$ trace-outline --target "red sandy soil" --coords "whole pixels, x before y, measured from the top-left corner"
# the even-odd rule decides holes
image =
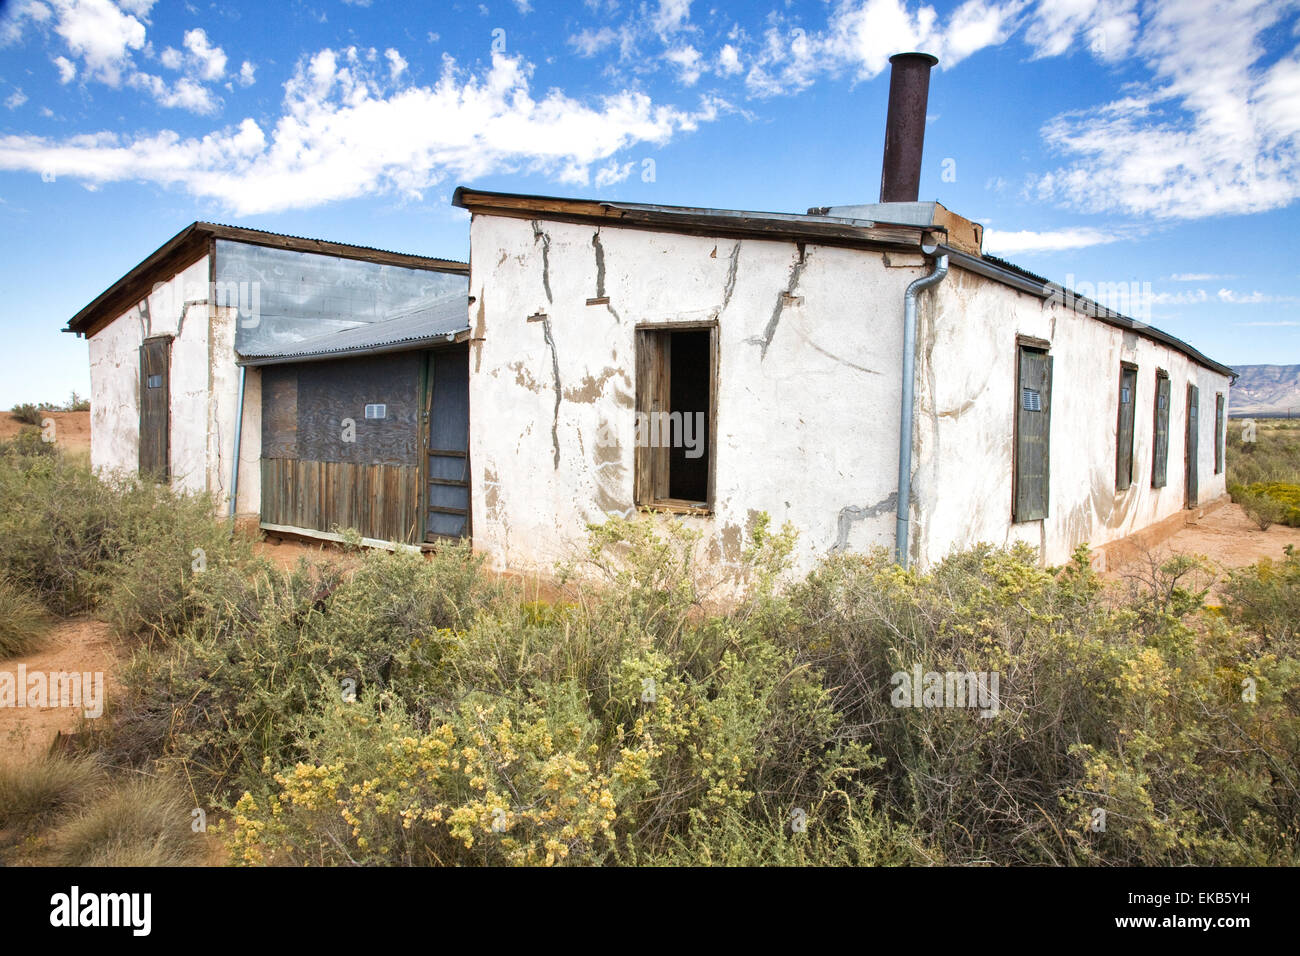
[[[71,453],[88,453],[90,449],[90,411],[79,412],[41,412],[42,418],[48,417],[54,420],[55,444]],[[14,418],[8,410],[0,412],[0,440],[12,439],[24,427],[38,427],[28,426]]]
[[[19,665],[25,665],[27,674],[40,671],[48,675],[60,672],[99,672],[104,674],[104,700],[108,709],[119,687],[115,674],[122,662],[118,648],[111,639],[109,625],[87,616],[80,616],[55,622],[48,633],[44,646],[33,654],[0,661],[0,670],[16,675]],[[0,760],[28,760],[48,751],[59,732],[73,732],[98,722],[85,721],[81,707],[48,706],[36,708],[0,707]]]

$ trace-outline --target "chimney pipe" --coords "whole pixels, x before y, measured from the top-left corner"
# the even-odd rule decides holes
[[[884,147],[880,197],[882,203],[918,201],[930,71],[939,60],[930,54],[911,52],[896,54],[889,59],[892,66],[888,106],[887,127]]]

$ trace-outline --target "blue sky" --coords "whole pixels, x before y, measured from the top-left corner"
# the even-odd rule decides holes
[[[708,3],[685,0],[494,0],[488,3],[396,3],[391,0],[197,4],[156,0],[0,0],[0,322],[7,344],[0,357],[0,403],[64,399],[72,389],[87,394],[86,343],[59,331],[71,315],[185,225],[197,218],[462,260],[468,253],[467,215],[448,204],[454,186],[671,204],[801,212],[812,206],[874,201],[878,195],[890,53],[916,49],[935,53],[921,194],[987,226],[985,248],[1061,283],[1141,291],[1126,309],[1227,363],[1300,363],[1300,262],[1295,258],[1300,164],[1300,3],[974,0],[930,5],[898,0]]]

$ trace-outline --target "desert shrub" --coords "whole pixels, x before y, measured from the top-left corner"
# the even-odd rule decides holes
[[[121,501],[123,514],[104,534],[102,542],[106,557],[85,577],[94,593],[98,595],[101,612],[119,635],[151,641],[174,641],[204,607],[197,581],[202,575],[232,569],[243,574],[255,574],[252,541],[243,535],[233,535],[226,523],[214,520],[211,500],[206,496],[181,496],[149,490],[137,501],[135,487]],[[155,507],[139,508],[151,498],[157,498]]]
[[[952,557],[925,575],[899,570],[881,553],[874,558],[844,557],[828,563],[799,588],[795,599],[809,624],[797,631],[807,661],[821,672],[849,732],[866,741],[885,763],[876,783],[885,812],[932,839],[947,862],[1163,864],[1197,862],[1242,863],[1292,852],[1295,815],[1285,799],[1290,781],[1269,768],[1292,760],[1284,746],[1263,747],[1241,760],[1234,730],[1247,717],[1228,677],[1249,666],[1249,646],[1213,620],[1203,624],[1198,608],[1203,589],[1187,589],[1185,561],[1164,570],[1164,586],[1133,606],[1108,604],[1082,552],[1059,574],[1040,567],[1026,548],[1000,552],[980,548]],[[986,671],[999,673],[999,713],[988,720],[969,708],[894,706],[887,693],[894,675],[918,666],[926,672]],[[1106,811],[1107,827],[1094,831],[1097,810]]]
[[[0,458],[51,457],[57,455],[56,444],[43,440],[42,431],[38,428],[24,425],[11,440],[5,441],[0,441]]]
[[[25,424],[40,426],[43,416],[42,410],[32,403],[22,403],[13,407],[10,413],[13,418]]]
[[[79,813],[58,826],[50,837],[53,862],[65,866],[174,866],[200,864],[208,853],[204,838],[192,831],[191,804],[176,787],[161,778],[133,777],[117,781],[86,803]]]
[[[1259,490],[1261,486],[1255,485],[1248,488],[1236,488],[1233,494],[1234,499],[1244,510],[1248,518],[1262,530],[1266,530],[1274,524],[1282,522],[1286,519],[1291,508],[1287,503]]]
[[[89,398],[82,397],[73,389],[64,410],[71,412],[80,412],[89,411],[91,406]]]
[[[89,757],[61,758],[42,756],[28,762],[0,762],[0,828],[14,828],[22,832],[30,832],[71,810],[86,803],[104,782],[104,775],[94,759]]]
[[[0,571],[0,660],[32,653],[40,647],[49,629],[49,617],[44,607],[28,590],[10,580],[4,573]]]
[[[1064,569],[1042,568],[1031,549],[976,547],[923,572],[897,568],[885,553],[833,556],[802,580],[780,589],[793,538],[753,521],[738,574],[751,588],[738,603],[717,604],[692,555],[698,538],[677,523],[642,517],[592,528],[592,547],[567,569],[582,581],[562,603],[527,600],[512,586],[491,582],[467,548],[427,556],[366,552],[349,571],[328,562],[286,571],[222,561],[191,578],[170,638],[140,647],[125,676],[126,694],[107,747],[110,758],[191,781],[198,798],[233,810],[225,838],[242,862],[334,864],[987,863],[1150,865],[1295,863],[1300,737],[1296,706],[1298,567],[1260,568],[1229,581],[1222,613],[1205,612],[1206,569],[1196,558],[1175,557],[1132,576],[1128,592],[1103,588],[1082,548]],[[996,693],[974,707],[914,706],[898,680],[919,673],[997,675]]]
[[[213,506],[208,496],[186,495],[135,477],[100,478],[88,466],[60,456],[0,456],[0,498],[6,505],[0,512],[0,570],[36,594],[47,607],[59,614],[86,610],[116,593],[107,610],[115,623],[123,631],[148,633],[167,629],[172,607],[183,599],[194,547],[205,547],[209,564],[233,559],[243,545],[229,542],[227,530],[212,518]]]
[[[1300,484],[1300,427],[1293,427],[1295,423],[1260,420],[1256,425],[1253,441],[1243,441],[1243,431],[1238,421],[1230,422],[1226,432],[1227,477],[1230,485],[1246,486],[1271,482]]]

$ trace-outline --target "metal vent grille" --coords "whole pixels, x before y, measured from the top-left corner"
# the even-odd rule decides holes
[[[1037,412],[1041,411],[1041,396],[1038,390],[1030,388],[1022,388],[1022,405],[1025,410]]]
[[[370,420],[379,420],[386,419],[386,404],[366,404],[364,418]]]

